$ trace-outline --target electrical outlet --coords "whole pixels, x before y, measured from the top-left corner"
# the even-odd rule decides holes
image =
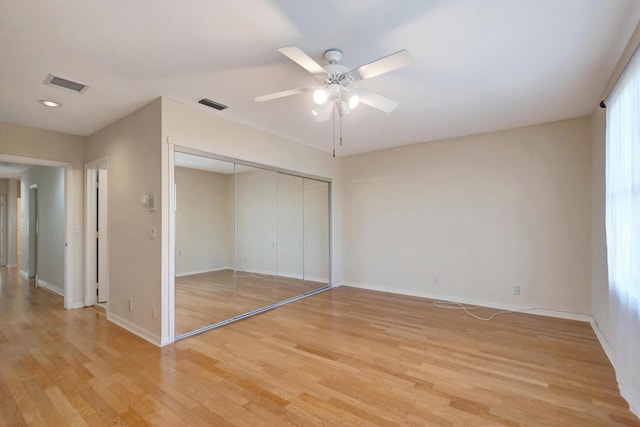
[[[439,280],[440,282],[439,276],[435,275],[433,277],[433,284],[435,285],[439,285]]]
[[[154,307],[152,307],[151,312],[152,315],[152,319],[156,319],[157,317],[156,308]]]
[[[128,308],[131,313],[133,310],[133,301],[132,299],[128,299]]]
[[[514,285],[513,288],[513,295],[520,295],[521,293],[521,289],[520,285]]]

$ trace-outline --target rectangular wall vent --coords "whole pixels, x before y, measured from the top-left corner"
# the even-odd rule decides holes
[[[48,85],[70,90],[77,93],[82,93],[88,89],[88,85],[83,84],[50,74],[47,78],[44,83]]]
[[[199,103],[206,106],[219,110],[223,110],[229,107],[225,105],[211,100],[206,98],[204,98],[199,100]]]

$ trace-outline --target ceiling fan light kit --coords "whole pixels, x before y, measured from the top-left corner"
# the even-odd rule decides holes
[[[374,77],[405,67],[411,63],[413,59],[409,52],[404,49],[354,69],[350,69],[339,63],[343,55],[341,49],[330,49],[324,52],[324,58],[329,63],[325,67],[321,66],[297,47],[285,47],[277,50],[315,76],[322,87],[318,88],[311,87],[291,89],[260,96],[253,99],[257,102],[269,101],[306,92],[313,91],[313,99],[316,104],[310,111],[319,123],[330,119],[333,112],[337,112],[340,119],[340,136],[341,134],[341,119],[361,103],[387,113],[393,111],[399,104],[395,101],[379,94],[353,85],[357,82]],[[335,156],[335,136],[334,138],[334,158]],[[335,115],[334,117],[334,135],[335,133]]]

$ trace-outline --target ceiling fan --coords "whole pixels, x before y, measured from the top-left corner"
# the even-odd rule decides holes
[[[315,76],[319,85],[315,87],[305,87],[286,90],[260,96],[253,99],[257,102],[262,102],[313,91],[313,99],[317,105],[312,110],[313,115],[316,116],[316,121],[327,121],[335,109],[341,117],[347,114],[361,102],[362,103],[385,112],[391,112],[398,106],[398,102],[377,93],[356,86],[357,82],[384,74],[404,67],[413,62],[413,58],[407,50],[401,50],[354,69],[349,68],[339,63],[342,58],[342,51],[338,49],[330,49],[324,52],[324,57],[329,64],[323,67],[297,47],[285,47],[277,50]]]

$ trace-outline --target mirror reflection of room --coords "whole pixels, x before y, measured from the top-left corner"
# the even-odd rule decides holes
[[[317,180],[176,151],[175,168],[175,332],[178,336],[250,313],[328,286],[329,258],[329,183]]]

